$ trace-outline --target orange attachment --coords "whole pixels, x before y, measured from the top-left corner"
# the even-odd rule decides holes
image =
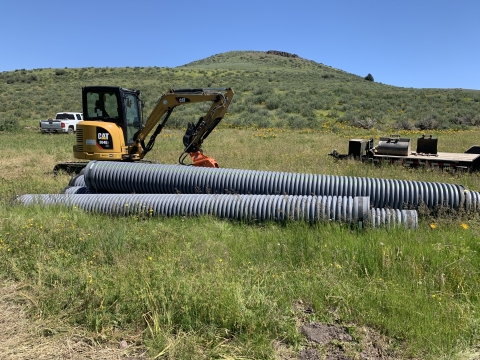
[[[197,152],[191,152],[189,153],[192,159],[193,163],[194,166],[205,167],[210,167],[219,168],[219,166],[215,159],[209,157],[205,155],[200,151],[195,151]]]

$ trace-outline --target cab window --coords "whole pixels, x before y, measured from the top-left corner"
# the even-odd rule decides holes
[[[99,92],[87,92],[87,104],[88,118],[101,120],[106,119],[119,119],[119,113],[117,97],[117,93]]]
[[[127,134],[126,139],[126,143],[130,146],[133,142],[133,137],[135,133],[139,131],[141,126],[139,116],[139,111],[137,99],[133,94],[125,94],[125,109]]]

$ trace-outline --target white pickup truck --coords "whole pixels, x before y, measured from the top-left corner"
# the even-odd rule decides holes
[[[39,123],[41,133],[64,133],[73,134],[76,130],[76,126],[78,122],[83,120],[83,114],[76,112],[61,112],[57,113],[55,119],[41,120]]]

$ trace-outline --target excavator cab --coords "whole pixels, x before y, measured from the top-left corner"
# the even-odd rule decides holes
[[[77,124],[77,141],[73,149],[75,158],[91,160],[122,160],[128,152],[128,147],[134,143],[134,135],[142,129],[141,112],[142,104],[139,91],[126,89],[118,87],[100,86],[89,86],[82,89],[82,97],[84,116],[84,121]]]
[[[86,113],[84,120],[93,120],[116,123],[123,128],[125,134],[131,134],[126,136],[125,143],[129,144],[133,143],[133,135],[140,130],[141,122],[141,102],[139,98],[140,92],[138,91],[115,87],[84,87],[82,90],[83,108]]]

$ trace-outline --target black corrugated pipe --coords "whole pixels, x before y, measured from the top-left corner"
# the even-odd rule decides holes
[[[67,187],[63,189],[61,193],[64,194],[91,194],[96,192],[90,190],[88,187],[84,186],[67,186]]]
[[[163,194],[51,194],[33,195],[20,195],[15,201],[26,206],[31,204],[76,206],[86,211],[97,212],[115,215],[172,216],[189,216],[212,215],[222,218],[265,221],[302,220],[309,222],[327,221],[332,220],[356,224],[358,222],[375,227],[382,226],[400,226],[411,229],[418,228],[418,219],[417,212],[413,210],[369,209],[370,198],[366,197],[346,197],[326,196],[322,197],[306,196],[264,195]]]
[[[206,168],[189,166],[98,161],[90,161],[85,170],[84,182],[90,190],[100,193],[172,193],[265,194],[274,195],[278,194],[322,196],[370,196],[373,207],[380,208],[388,207],[396,209],[400,209],[424,204],[431,209],[441,205],[456,209],[464,206],[472,207],[473,197],[469,194],[470,203],[465,203],[464,186],[442,183],[371,178],[262,171],[219,168]]]
[[[465,204],[465,208],[468,210],[475,211],[479,211],[480,209],[480,193],[475,191],[464,190]]]
[[[81,174],[75,175],[70,179],[68,186],[86,186],[84,176],[82,172]]]

